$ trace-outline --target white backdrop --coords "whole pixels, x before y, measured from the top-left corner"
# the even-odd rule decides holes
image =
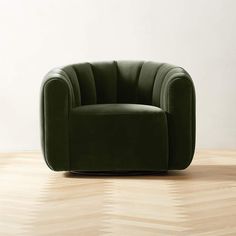
[[[236,1],[231,0],[107,0],[8,0],[0,0],[0,146],[0,151],[32,150],[40,148],[39,121],[39,92],[42,79],[46,72],[54,67],[77,62],[119,59],[140,59],[171,63],[184,67],[191,75],[195,83],[197,96],[197,148],[236,148],[236,21]]]

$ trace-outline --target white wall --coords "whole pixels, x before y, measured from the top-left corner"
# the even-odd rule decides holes
[[[0,151],[40,149],[39,120],[39,92],[42,79],[45,73],[53,67],[83,61],[109,60],[116,59],[140,59],[169,62],[184,67],[192,76],[196,86],[197,98],[197,148],[236,148],[236,33],[236,1],[232,0],[109,0],[14,0],[0,0],[0,146]]]

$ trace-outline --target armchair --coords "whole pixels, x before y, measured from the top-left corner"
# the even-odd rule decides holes
[[[163,63],[136,61],[113,61],[111,62],[81,63],[54,69],[47,74],[42,85],[41,94],[41,139],[43,153],[46,163],[52,170],[59,171],[139,171],[156,171],[179,170],[184,169],[190,165],[194,154],[195,140],[195,95],[194,86],[190,76],[184,69],[169,64]]]

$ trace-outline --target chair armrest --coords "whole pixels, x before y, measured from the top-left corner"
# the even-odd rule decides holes
[[[164,79],[161,87],[160,96],[160,107],[165,111],[166,111],[168,123],[169,143],[169,169],[184,169],[189,166],[192,160],[194,154],[195,144],[195,91],[194,86],[192,80],[190,76],[184,69],[177,67],[172,67],[166,75]]]
[[[43,153],[46,162],[48,166],[52,169],[57,171],[62,170],[69,170],[69,113],[71,109],[75,103],[74,95],[72,85],[66,73],[60,69],[55,69],[51,71],[46,75],[41,88],[41,109],[40,113],[41,117],[41,141]]]

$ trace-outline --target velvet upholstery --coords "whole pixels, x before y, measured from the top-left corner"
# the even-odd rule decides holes
[[[186,168],[191,162],[193,157],[195,144],[195,94],[193,82],[189,74],[182,68],[164,63],[136,61],[114,61],[110,62],[81,63],[54,69],[47,74],[42,85],[41,96],[41,120],[42,148],[46,163],[52,169],[58,171],[64,170],[93,171],[161,171]]]

